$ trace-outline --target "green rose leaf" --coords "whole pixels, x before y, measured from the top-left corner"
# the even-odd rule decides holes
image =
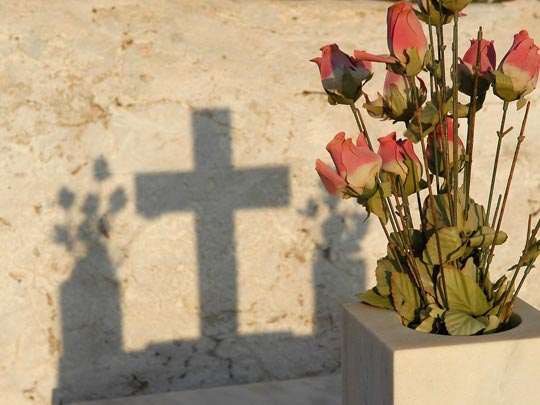
[[[445,325],[450,335],[459,336],[468,336],[473,335],[485,328],[484,324],[467,314],[460,311],[449,309],[451,310],[446,311],[444,319],[445,319]]]
[[[435,289],[433,277],[433,266],[428,265],[423,262],[420,258],[414,258],[416,267],[420,276],[421,281],[425,291],[435,297]]]
[[[385,309],[394,310],[394,308],[391,302],[390,297],[384,297],[376,293],[373,288],[371,289],[364,292],[365,293],[356,294],[356,297],[360,299],[364,303],[377,307]]]
[[[406,197],[421,190],[427,188],[427,182],[420,177],[421,175],[415,163],[411,159],[407,159],[403,162],[407,167],[408,171],[406,172],[408,173],[403,184],[403,191]]]
[[[383,99],[382,97],[379,93],[378,96],[375,100],[371,101],[367,98],[367,94],[365,97],[367,102],[362,105],[365,110],[366,108],[366,110],[371,117],[378,118],[385,118]]]
[[[459,311],[469,315],[476,316],[484,315],[490,308],[486,297],[481,288],[477,285],[475,281],[468,277],[452,266],[443,266],[441,271],[444,275],[446,287],[448,309]],[[442,276],[438,276],[437,287],[438,297],[444,296],[444,289],[442,283]]]
[[[487,317],[482,317],[485,318],[486,322],[485,321],[486,326],[484,330],[483,334],[494,333],[496,332],[499,327],[501,322],[500,321],[499,317],[495,315],[490,315]]]
[[[415,329],[417,331],[428,333],[432,333],[435,320],[435,319],[431,317],[428,317],[422,321]]]
[[[408,275],[401,273],[393,272],[391,278],[391,289],[392,299],[395,308],[406,324],[415,319],[415,312],[420,306],[420,298],[416,289]]]
[[[476,282],[477,276],[477,266],[475,265],[473,257],[469,257],[461,270],[462,274],[463,274],[472,280]]]
[[[520,94],[514,90],[513,84],[511,78],[498,70],[491,71],[495,78],[494,85],[494,93],[500,98],[505,101],[510,102],[516,100],[520,97]]]
[[[448,194],[444,193],[433,196],[434,198],[435,216],[431,208],[431,199],[427,197],[425,205],[425,215],[427,220],[430,225],[435,226],[435,220],[437,223],[438,228],[452,227],[452,222],[450,212],[450,206]],[[465,228],[465,220],[463,210],[463,203],[461,198],[458,198],[457,229],[461,231]]]
[[[390,296],[390,292],[391,274],[397,271],[393,263],[390,259],[385,259],[378,261],[377,266],[375,271],[377,283],[376,287],[377,291],[381,296],[386,297]]]
[[[377,216],[382,220],[383,224],[386,224],[388,220],[388,216],[385,208],[383,202],[381,194],[385,195],[384,194],[384,188],[381,192],[377,191],[365,202],[365,206],[368,213],[369,214],[373,213]],[[378,189],[381,190],[381,188]]]
[[[441,228],[429,238],[423,253],[423,261],[428,264],[434,265],[447,263],[462,257],[467,247],[462,243],[459,231],[456,227],[448,227],[446,228]],[[438,251],[437,236],[439,239],[440,247],[442,258],[442,263],[440,263]]]
[[[469,246],[474,248],[478,247],[482,248],[486,248],[490,247],[495,240],[495,245],[499,245],[503,243],[507,240],[507,234],[502,231],[498,231],[496,239],[495,236],[496,232],[493,228],[485,226],[481,226],[469,239]]]
[[[465,223],[463,231],[467,234],[470,234],[474,232],[480,227],[484,226],[486,222],[486,216],[485,209],[482,205],[478,204],[471,199],[470,198],[467,219]]]

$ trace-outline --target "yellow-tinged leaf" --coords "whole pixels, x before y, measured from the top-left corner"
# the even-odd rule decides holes
[[[360,299],[364,303],[377,307],[392,310],[395,308],[393,307],[389,297],[383,297],[378,294],[372,289],[371,289],[364,292],[365,293],[356,294],[356,297]]]
[[[490,227],[482,226],[475,232],[472,235],[469,239],[469,246],[475,248],[475,247],[486,248],[490,247],[495,240],[495,245],[499,245],[503,243],[507,240],[507,234],[502,231],[496,232],[496,230]],[[497,236],[495,239],[495,234]]]
[[[445,321],[445,325],[450,335],[459,336],[468,336],[473,335],[482,330],[486,326],[481,322],[467,314],[457,310],[451,310],[446,311],[444,319]]]
[[[433,329],[433,326],[435,319],[431,317],[428,317],[422,321],[414,330],[427,333],[431,333]]]
[[[437,221],[437,228],[444,228],[452,226],[452,218],[450,214],[450,206],[448,193],[435,195],[434,197],[435,217],[433,214],[431,207],[431,199],[427,196],[425,206],[425,213],[427,221],[434,226]],[[458,199],[457,228],[461,232],[465,226],[465,219],[463,209],[463,201],[464,197],[460,194]]]
[[[393,272],[391,278],[391,287],[392,301],[397,312],[406,320],[410,321],[414,320],[416,311],[420,306],[420,298],[417,290],[408,275],[404,273]]]
[[[469,257],[466,262],[461,271],[464,275],[468,277],[472,280],[476,282],[477,276],[477,266],[475,265],[473,257]]]
[[[466,314],[476,316],[484,315],[490,308],[487,299],[482,290],[475,281],[465,275],[458,270],[451,266],[444,266],[441,271],[444,275],[446,286],[447,300],[448,308],[453,310],[460,311]],[[444,293],[441,273],[437,281],[437,288],[438,296],[441,297]]]
[[[482,205],[478,204],[471,199],[470,199],[469,203],[468,214],[466,222],[465,222],[463,231],[467,234],[470,234],[476,231],[479,227],[483,226],[486,222],[486,216],[485,209]]]
[[[383,205],[381,193],[382,194],[384,193],[384,189],[380,192],[376,192],[366,201],[365,206],[369,214],[373,213],[381,219],[384,224],[388,221],[388,217],[387,212],[384,205]]]
[[[458,229],[455,227],[448,227],[446,228],[442,228],[432,235],[428,241],[425,249],[423,253],[423,260],[425,263],[434,265],[447,263],[457,259],[463,256],[466,250],[466,245],[463,245]],[[442,263],[440,263],[438,251],[437,236],[439,240],[442,258]]]
[[[390,294],[390,285],[391,273],[396,270],[391,260],[387,259],[379,260],[375,271],[377,283],[377,292],[382,296],[387,298]]]
[[[439,307],[439,306],[435,304],[431,304],[427,307],[429,307],[430,311],[429,313],[430,317],[436,318],[438,317],[442,317],[446,311],[446,310]]]
[[[414,257],[416,267],[420,276],[421,281],[425,291],[435,297],[435,289],[433,277],[433,266],[428,265],[423,262],[420,258]]]
[[[493,86],[495,94],[500,98],[505,101],[510,102],[516,100],[520,97],[520,94],[514,90],[512,81],[510,77],[499,71],[495,70],[492,72],[495,77],[495,80]]]
[[[483,334],[492,333],[496,332],[501,322],[500,321],[499,317],[495,315],[491,315],[487,317],[487,324],[484,330]]]

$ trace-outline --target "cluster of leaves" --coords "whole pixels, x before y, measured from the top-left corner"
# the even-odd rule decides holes
[[[425,221],[421,230],[400,231],[407,234],[392,234],[387,256],[379,260],[376,269],[377,286],[356,296],[371,305],[397,311],[404,325],[422,331],[442,334],[465,335],[496,332],[507,323],[512,312],[510,303],[503,300],[512,286],[505,275],[493,284],[482,269],[486,262],[485,252],[494,244],[498,245],[506,241],[507,235],[501,231],[497,231],[488,225],[484,207],[470,199],[466,213],[464,192],[460,191],[457,226],[453,226],[450,218],[448,193],[434,196],[435,206],[433,218],[429,197],[423,204]],[[411,241],[412,259],[399,253],[398,241],[406,238]],[[437,245],[437,233],[439,240],[441,256]]]

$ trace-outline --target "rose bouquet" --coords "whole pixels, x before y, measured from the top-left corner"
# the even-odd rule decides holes
[[[458,48],[459,21],[465,15],[460,12],[471,0],[419,0],[417,11],[410,3],[398,2],[389,7],[387,17],[388,54],[376,55],[358,50],[351,56],[341,51],[335,43],[321,48],[322,55],[312,60],[318,65],[323,86],[331,105],[349,105],[359,130],[356,141],[339,132],[327,145],[335,170],[320,160],[316,161],[316,169],[329,194],[354,199],[379,220],[388,242],[386,255],[377,261],[375,287],[357,296],[367,304],[396,311],[404,325],[420,331],[442,334],[465,335],[494,333],[508,328],[514,301],[540,252],[540,220],[535,225],[529,215],[525,245],[515,265],[496,281],[490,279],[490,270],[495,249],[508,238],[501,228],[514,171],[524,136],[530,104],[524,98],[536,87],[540,66],[539,49],[524,29],[515,35],[513,44],[497,65],[494,42],[484,39],[482,29],[461,58]],[[490,88],[503,104],[486,208],[474,199],[471,187],[476,114],[481,109]],[[511,103],[523,112],[523,120],[515,141],[514,153],[505,188],[501,194],[494,193],[502,142],[513,129],[506,126],[507,109]],[[355,103],[363,97],[363,107],[371,117],[392,120],[402,130],[403,138],[399,139],[396,131],[379,138],[377,151],[368,133],[363,114]],[[382,93],[372,100],[364,91],[364,86],[373,76],[373,63],[385,64],[387,72]],[[452,48],[445,51],[444,24],[453,24]],[[419,215],[413,217],[412,210],[418,210]]]

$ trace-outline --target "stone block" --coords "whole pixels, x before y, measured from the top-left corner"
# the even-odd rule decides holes
[[[511,404],[539,404],[538,383],[540,379],[540,312],[523,301],[516,300],[515,311],[521,319],[521,323],[513,329],[496,334],[480,336],[446,336],[423,333],[402,326],[395,312],[368,306],[362,303],[345,304],[344,309],[342,364],[344,405],[376,404],[381,405],[406,405]]]

